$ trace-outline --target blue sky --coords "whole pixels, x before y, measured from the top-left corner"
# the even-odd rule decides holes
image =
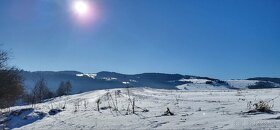
[[[154,72],[175,73],[208,76],[225,79],[263,76],[280,77],[280,9],[280,0],[274,0],[153,0],[90,0],[90,5],[97,15],[90,22],[82,23],[77,17],[73,17],[73,12],[70,5],[76,0],[1,0],[0,9],[0,40],[1,48],[11,50],[13,58],[11,63],[22,69],[31,71],[42,70],[77,70],[83,72],[111,71],[129,74],[148,72]]]

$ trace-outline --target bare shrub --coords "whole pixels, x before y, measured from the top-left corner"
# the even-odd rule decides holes
[[[270,103],[262,100],[260,101],[259,102],[254,104],[255,110],[257,110],[261,112],[267,112],[271,111],[272,107],[273,109],[273,103],[272,105],[268,104]]]
[[[137,114],[137,112],[147,112],[150,110],[137,106],[137,98],[134,97],[136,96],[132,96],[131,90],[127,87],[125,92],[123,92],[120,90],[113,91],[105,93],[104,95],[100,97],[95,101],[97,106],[97,109],[98,111],[103,110],[110,110],[111,114],[115,116],[122,115]],[[107,104],[109,105],[100,107],[101,101],[104,102],[109,103]]]
[[[74,101],[74,112],[77,112],[79,110],[80,104],[80,99],[78,99]]]
[[[173,116],[174,114],[174,112],[173,114],[167,106],[167,109],[162,116]]]
[[[251,101],[247,103],[247,109],[248,109],[250,110],[246,113],[253,113],[260,112],[271,113],[273,112],[272,109],[274,105],[275,104],[273,104],[269,101],[260,100],[260,101],[256,103],[252,103]]]
[[[235,95],[238,96],[242,96],[242,91],[240,90],[239,89]]]
[[[274,113],[274,111],[272,111],[272,109],[274,106],[274,100],[280,97],[280,95],[277,95],[279,96],[273,98],[269,100],[260,100],[260,101],[256,103],[252,103],[251,101],[247,103],[247,108],[250,110],[246,113],[252,113],[261,112],[270,113]]]
[[[56,91],[56,96],[70,95],[70,94],[72,90],[72,85],[70,81],[65,82],[63,81],[62,80],[59,86]]]
[[[84,109],[87,109],[88,107],[89,102],[85,99],[84,98],[83,103]]]

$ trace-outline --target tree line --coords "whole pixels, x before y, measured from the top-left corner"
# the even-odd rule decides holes
[[[33,89],[30,91],[25,90],[23,83],[23,79],[21,74],[21,70],[13,66],[8,66],[8,62],[10,58],[9,53],[6,51],[0,50],[0,109],[4,108],[8,108],[15,105],[20,99],[27,104],[34,104],[39,103],[47,99],[59,96],[67,95],[71,94],[72,86],[70,81],[64,82],[62,81],[55,92],[51,91],[47,86],[46,80],[42,78],[37,81],[36,82]]]
[[[21,75],[20,77],[19,71],[17,68],[8,66],[8,64],[9,56],[7,51],[0,50],[0,108],[6,108],[14,105],[19,98],[20,98],[24,91],[24,89],[22,81],[23,81]]]
[[[29,104],[33,104],[40,103],[47,99],[48,99],[65,95],[70,95],[72,91],[72,85],[70,81],[65,82],[63,81],[62,81],[55,92],[52,91],[48,88],[46,80],[44,78],[40,78],[35,84],[34,88],[29,92],[27,92],[25,91],[22,97],[24,103]]]

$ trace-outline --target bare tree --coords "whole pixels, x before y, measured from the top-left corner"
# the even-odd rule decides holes
[[[46,81],[42,78],[36,82],[35,86],[32,91],[33,100],[32,103],[39,103],[46,99],[54,97],[53,96],[53,94],[49,89],[46,84]]]
[[[70,95],[70,94],[72,90],[72,85],[70,81],[67,81],[66,83],[63,81],[62,80],[56,92],[56,94],[57,96]]]
[[[65,87],[66,95],[69,95],[71,93],[72,89],[72,85],[70,81],[68,81],[65,83]]]
[[[61,96],[66,95],[66,91],[65,93],[66,89],[65,91],[65,85],[64,81],[61,81],[61,82],[56,92],[57,97],[58,96]]]
[[[20,98],[24,91],[24,88],[22,82],[22,78],[20,74],[20,70],[17,69],[13,67],[9,67],[7,64],[7,63],[9,59],[8,53],[5,51],[1,51],[0,49],[0,108],[6,108],[14,105],[19,98]]]
[[[24,91],[23,95],[22,96],[22,101],[27,104],[31,104],[32,102],[32,96],[28,91]]]
[[[9,59],[9,57],[7,51],[4,51],[0,50],[0,69],[3,70],[7,69],[7,62]]]

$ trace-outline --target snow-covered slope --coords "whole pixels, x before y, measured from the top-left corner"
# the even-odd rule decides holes
[[[183,90],[223,90],[230,89],[226,86],[215,86],[210,84],[198,83],[199,84],[193,83],[189,83],[191,84],[185,84],[177,86],[178,89]]]
[[[226,82],[218,80],[203,79],[191,78],[189,79],[181,79],[178,81],[185,82],[187,83],[180,85],[176,86],[178,89],[183,90],[221,90],[230,89],[231,86]]]
[[[89,73],[87,74],[76,74],[76,76],[81,77],[87,77],[95,79],[95,77],[98,75],[93,73]]]
[[[227,80],[227,81],[229,84],[230,85],[234,87],[235,88],[242,89],[246,89],[249,87],[247,86],[254,85],[258,82],[260,81],[256,80]]]
[[[204,84],[208,81],[212,81],[208,79],[200,79],[190,78],[188,79],[181,79],[178,81],[185,82],[190,82],[196,84]]]
[[[263,82],[265,81],[253,80],[229,80],[223,81],[226,83],[224,84],[220,84],[210,83],[213,82],[213,81],[205,79],[182,79],[179,81],[183,81],[188,83],[176,86],[178,89],[183,90],[218,90],[235,89],[248,89],[249,85],[250,86],[256,85],[259,82]],[[271,82],[268,82],[274,84],[275,87],[279,87],[279,84]],[[262,87],[265,88],[265,86]]]
[[[249,110],[247,108],[249,101],[256,102],[260,100],[267,100],[274,99],[275,104],[272,110],[276,111],[280,111],[279,97],[280,89],[245,90],[240,91],[232,90],[217,90],[199,91],[165,90],[142,88],[135,88],[130,90],[124,89],[115,89],[94,91],[68,96],[59,97],[41,104],[35,105],[34,109],[29,109],[25,112],[16,115],[19,116],[12,117],[8,124],[10,128],[21,129],[97,129],[256,129],[265,128],[280,129],[280,120],[276,120],[279,114],[259,114],[253,115],[242,113]],[[52,107],[63,110],[56,114],[48,113]],[[175,116],[167,116],[163,115],[168,107]],[[133,97],[135,100],[135,114],[132,114],[131,105]],[[96,102],[99,98],[101,100],[100,109],[98,113]],[[11,110],[26,108],[31,108],[31,106],[24,106],[20,107],[13,107]],[[65,110],[62,109],[65,104]]]

